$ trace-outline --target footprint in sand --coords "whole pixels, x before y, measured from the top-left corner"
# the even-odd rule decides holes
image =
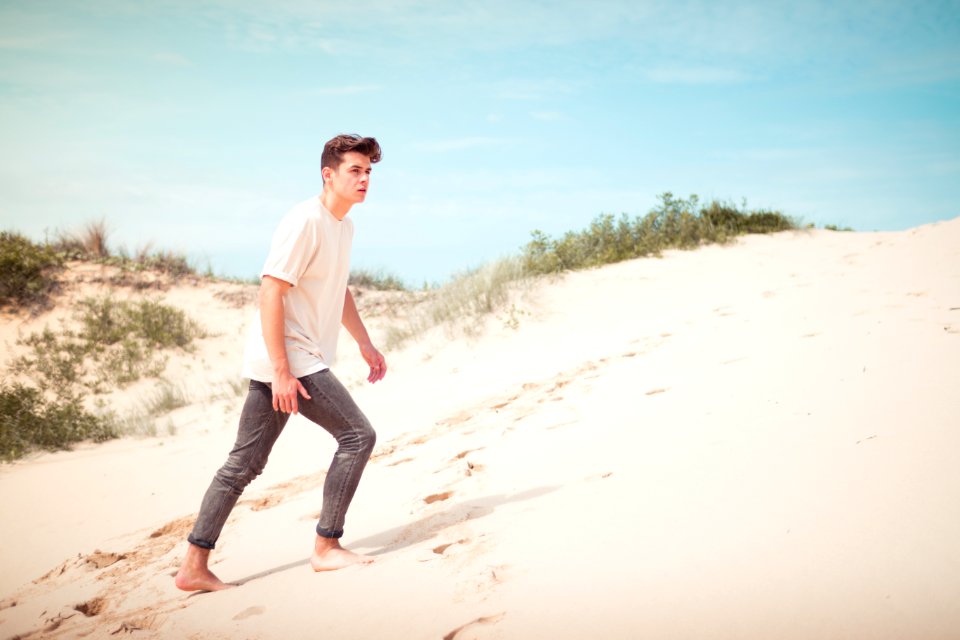
[[[260,615],[265,612],[266,608],[262,606],[251,606],[236,614],[232,619],[235,620],[242,620],[256,615]]]
[[[456,628],[444,636],[442,640],[455,640],[464,631],[474,626],[494,624],[500,621],[506,614],[506,612],[502,612],[495,615],[480,617]]]
[[[97,615],[103,611],[107,604],[107,600],[101,597],[96,597],[94,599],[75,605],[73,609],[81,613],[86,617],[92,617]]]
[[[266,490],[266,494],[261,497],[241,500],[236,504],[248,506],[253,511],[265,510],[280,505],[286,498],[315,489],[323,485],[327,472],[319,472],[300,476],[272,486]]]
[[[282,498],[277,494],[272,494],[259,499],[254,500],[250,506],[250,510],[255,511],[266,510],[280,504]]]
[[[455,542],[445,543],[437,546],[432,549],[433,553],[440,555],[444,554],[449,547],[456,545],[460,545],[468,543],[472,541],[468,538],[460,539]]]
[[[83,559],[87,564],[91,564],[97,569],[102,569],[112,565],[126,558],[127,554],[120,553],[106,552],[97,549],[91,554],[90,554]]]
[[[453,491],[447,491],[442,493],[432,494],[424,498],[423,501],[428,504],[449,499],[454,493]]]
[[[484,449],[486,447],[479,447],[477,448],[465,450],[461,452],[452,458],[451,457],[451,461],[454,461],[462,459],[470,453]]]

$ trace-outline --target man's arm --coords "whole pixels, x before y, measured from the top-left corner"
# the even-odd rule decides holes
[[[264,276],[260,288],[259,297],[262,332],[273,370],[272,389],[274,410],[296,414],[298,410],[298,393],[308,400],[310,397],[300,382],[291,373],[285,347],[284,324],[284,308],[283,297],[292,285],[289,283],[271,276]]]
[[[342,324],[358,344],[361,354],[370,367],[370,372],[368,376],[368,381],[374,383],[380,380],[386,375],[387,369],[384,357],[373,345],[366,329],[361,319],[351,292],[348,287],[345,294],[344,308],[342,316]]]

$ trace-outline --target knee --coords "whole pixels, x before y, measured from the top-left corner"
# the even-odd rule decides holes
[[[364,420],[342,436],[339,442],[341,449],[345,451],[370,455],[376,443],[376,433],[368,421]]]
[[[368,455],[372,454],[377,438],[377,434],[369,422],[364,421],[363,426],[359,431],[359,450]]]
[[[254,461],[248,464],[244,464],[237,460],[229,459],[216,474],[216,479],[222,484],[238,495],[243,492],[246,486],[263,472],[265,465],[265,461]]]

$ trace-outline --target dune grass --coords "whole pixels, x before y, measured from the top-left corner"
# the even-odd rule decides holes
[[[123,272],[132,272],[153,271],[176,277],[198,275],[197,270],[182,253],[166,250],[154,250],[151,242],[144,244],[132,253],[125,247],[119,247],[115,250],[109,249],[108,240],[111,232],[108,225],[104,219],[88,222],[80,232],[58,232],[53,241],[47,244],[54,252],[68,260],[82,260],[117,267]]]
[[[646,215],[632,218],[623,213],[618,219],[611,214],[603,214],[594,219],[586,230],[568,232],[559,238],[552,238],[540,231],[533,231],[531,240],[523,249],[524,270],[530,275],[552,273],[594,267],[640,257],[656,255],[667,249],[691,249],[709,243],[725,243],[739,235],[751,233],[767,233],[797,228],[797,222],[778,211],[752,210],[715,200],[703,206],[695,194],[684,200],[668,192],[659,196],[660,203]]]
[[[705,244],[727,242],[740,235],[751,233],[767,233],[798,228],[797,222],[777,211],[757,210],[718,201],[703,205],[695,194],[683,200],[668,192],[659,196],[659,204],[646,215],[631,218],[624,214],[617,218],[607,213],[595,218],[586,229],[568,232],[558,238],[552,238],[541,231],[533,230],[530,242],[521,249],[520,255],[504,258],[479,268],[458,274],[443,286],[427,291],[425,296],[410,299],[408,308],[387,331],[385,347],[394,348],[438,325],[458,326],[470,332],[484,316],[506,307],[512,293],[523,288],[525,282],[533,277],[595,267],[644,256],[658,256],[666,249],[692,249]],[[518,326],[516,307],[511,306],[506,326]]]
[[[171,251],[153,250],[149,244],[139,249],[131,256],[123,246],[114,252],[110,250],[107,243],[109,231],[105,221],[90,222],[81,233],[59,233],[53,241],[35,242],[19,233],[11,231],[0,231],[0,306],[42,307],[49,303],[49,297],[58,287],[58,277],[66,262],[78,260],[116,267],[123,273],[150,271],[167,275],[174,278],[199,275],[183,254]]]
[[[127,301],[105,296],[79,302],[71,327],[63,326],[58,332],[49,327],[20,339],[17,343],[29,350],[11,363],[10,372],[30,381],[31,385],[1,382],[0,415],[0,458],[11,460],[31,450],[68,448],[72,443],[88,439],[100,441],[121,435],[153,435],[157,432],[154,418],[188,403],[183,387],[163,381],[143,401],[142,410],[121,419],[110,411],[90,412],[83,397],[124,387],[142,378],[160,376],[165,368],[168,351],[172,349],[192,350],[194,340],[205,335],[201,327],[180,310],[149,299]]]
[[[487,264],[481,267],[457,274],[446,284],[410,300],[401,316],[388,326],[384,347],[390,349],[395,348],[436,326],[441,325],[462,330],[468,335],[473,333],[481,319],[500,308],[510,299],[511,293],[525,277],[522,263],[518,257],[508,257]]]
[[[71,444],[85,440],[103,441],[119,435],[114,422],[108,417],[97,415],[86,410],[78,397],[66,393],[51,400],[37,389],[22,384],[2,382],[0,386],[0,459],[8,461],[18,458],[35,449],[56,450],[69,448]]]
[[[0,457],[10,460],[34,448],[61,448],[82,439],[102,440],[124,433],[155,434],[157,417],[187,402],[184,390],[168,383],[160,385],[153,396],[146,399],[143,412],[120,420],[111,413],[88,413],[80,399],[85,392],[121,387],[145,376],[160,376],[166,362],[166,349],[190,349],[192,341],[204,333],[181,311],[150,300],[120,301],[107,297],[82,301],[78,307],[74,328],[45,329],[20,341],[31,350],[14,362],[12,369],[44,389],[58,389],[55,400],[29,385],[0,382]],[[470,334],[491,314],[510,306],[506,326],[517,326],[519,313],[510,300],[533,277],[592,267],[644,256],[655,256],[668,249],[691,249],[709,243],[723,243],[745,233],[767,233],[797,228],[797,222],[777,211],[753,210],[716,200],[702,206],[698,197],[677,198],[668,192],[659,196],[659,204],[644,216],[601,214],[587,228],[554,238],[538,230],[517,254],[453,276],[445,285],[412,293],[400,279],[383,271],[354,270],[350,283],[368,289],[407,292],[403,308],[389,328],[385,347],[392,348],[441,324]],[[153,270],[175,276],[197,274],[182,254],[153,250],[149,244],[130,255],[123,248],[113,253],[108,246],[109,228],[102,220],[88,224],[80,234],[60,234],[54,242],[35,243],[14,232],[0,233],[0,304],[42,304],[57,285],[57,275],[67,260],[85,260],[116,266],[125,271]]]
[[[383,291],[404,291],[409,290],[407,286],[399,277],[382,269],[372,270],[359,268],[357,269],[351,269],[348,284],[362,288]]]
[[[74,316],[76,328],[62,327],[58,332],[48,327],[19,340],[18,344],[29,347],[29,351],[12,362],[11,371],[24,375],[48,388],[81,388],[98,394],[109,388],[123,387],[143,377],[160,375],[166,364],[165,350],[176,348],[190,350],[194,339],[204,337],[203,329],[181,310],[149,299],[129,301],[103,297],[81,300]]]
[[[43,304],[56,286],[58,272],[63,268],[64,258],[48,245],[37,244],[18,233],[3,231],[0,235],[0,306]]]

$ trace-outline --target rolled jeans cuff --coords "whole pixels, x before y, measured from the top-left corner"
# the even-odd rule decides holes
[[[342,537],[345,532],[341,529],[336,531],[323,528],[318,524],[316,528],[316,531],[319,536],[326,538],[338,539]]]
[[[188,536],[188,542],[196,546],[204,549],[211,550],[215,548],[215,544],[202,540],[195,538],[192,534]]]

